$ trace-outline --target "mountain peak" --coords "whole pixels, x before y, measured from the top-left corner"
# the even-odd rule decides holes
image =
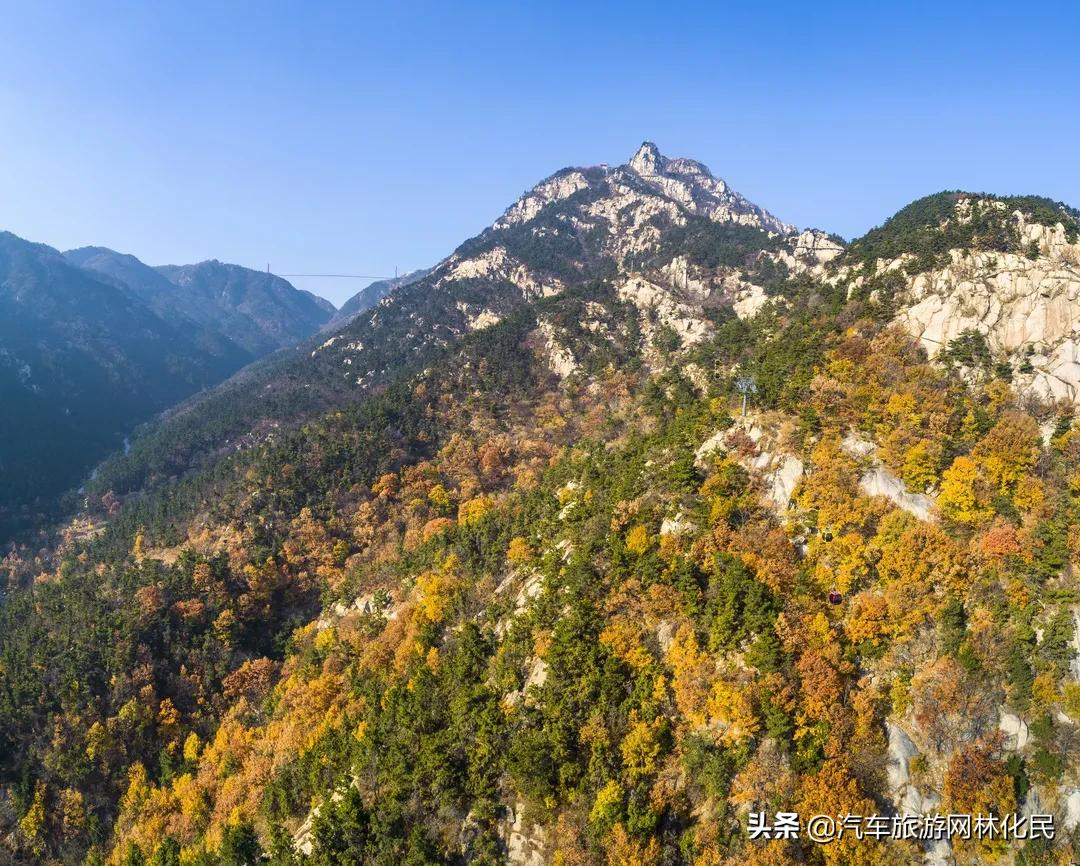
[[[653,142],[644,141],[628,163],[610,169],[606,164],[589,168],[564,168],[540,182],[509,207],[491,228],[498,231],[530,222],[545,212],[553,220],[557,210],[576,210],[577,226],[607,225],[606,233],[621,250],[616,256],[620,259],[632,249],[637,255],[656,241],[651,221],[661,212],[676,223],[683,224],[688,216],[705,217],[714,222],[731,222],[758,227],[767,232],[784,235],[795,229],[729,188],[723,180],[714,176],[704,164],[691,159],[664,157]],[[630,218],[631,211],[641,218]],[[554,225],[545,230],[559,229]]]
[[[641,175],[655,175],[661,170],[666,160],[652,141],[644,141],[629,162],[629,167]]]

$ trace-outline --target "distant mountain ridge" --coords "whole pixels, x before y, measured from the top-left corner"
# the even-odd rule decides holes
[[[431,267],[412,271],[394,278],[375,281],[366,286],[343,303],[332,318],[323,326],[325,330],[333,330],[346,324],[393,292],[420,280],[431,272]]]
[[[157,271],[132,256],[95,246],[65,253],[3,231],[0,235],[0,391],[4,408],[0,422],[0,535],[29,514],[26,510],[45,506],[62,492],[77,485],[93,465],[144,420],[200,390],[213,386],[260,356],[292,344],[317,331],[333,312],[332,306],[274,276],[215,262]]]
[[[159,314],[178,314],[229,338],[254,358],[295,343],[317,330],[329,320],[335,311],[330,303],[308,292],[297,289],[281,277],[235,265],[212,260],[190,265],[147,266],[135,257],[100,247],[86,247],[64,253],[70,260],[81,266],[118,280],[132,289]]]

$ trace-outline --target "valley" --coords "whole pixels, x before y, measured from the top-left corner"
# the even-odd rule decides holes
[[[213,261],[183,268],[153,269],[133,257],[102,248],[86,248],[65,253],[2,232],[0,238],[0,387],[5,409],[0,425],[0,542],[55,518],[75,505],[74,493],[101,458],[118,448],[136,426],[194,394],[213,387],[255,359],[284,348],[316,332],[333,311],[326,302],[299,291],[280,278]]]

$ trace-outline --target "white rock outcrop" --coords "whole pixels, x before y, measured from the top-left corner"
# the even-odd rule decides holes
[[[1064,799],[1064,807],[1063,824],[1064,828],[1067,832],[1071,832],[1080,826],[1080,789],[1072,789],[1066,792]]]
[[[910,762],[921,753],[914,742],[900,726],[891,721],[886,721],[886,730],[888,737],[888,746],[886,766],[886,780],[897,814],[914,815],[932,813],[940,807],[941,799],[934,791],[923,792],[911,781]],[[925,864],[929,866],[945,866],[952,863],[951,847],[946,840],[925,840],[923,844]]]
[[[757,315],[768,302],[769,298],[762,287],[754,284],[747,284],[736,292],[733,307],[736,314],[740,319],[750,319]]]
[[[758,226],[777,234],[787,234],[793,232],[793,227],[781,221],[729,188],[723,180],[714,177],[704,165],[691,159],[668,159],[662,156],[654,144],[645,141],[633,156],[627,167],[649,186],[662,192],[665,197],[675,200],[694,213],[706,216],[717,222],[726,221]]]
[[[701,468],[707,467],[710,456],[718,451],[727,451],[745,468],[762,481],[765,497],[771,502],[776,512],[782,514],[786,512],[788,502],[804,473],[804,465],[798,457],[783,450],[774,431],[765,430],[754,415],[737,418],[731,428],[715,433],[702,443],[695,452],[695,464]],[[756,446],[756,454],[746,455],[734,447],[739,434],[745,435]]]
[[[895,795],[903,797],[906,788],[910,783],[909,763],[912,758],[919,754],[919,750],[903,729],[891,721],[886,721],[886,727],[888,738],[888,756],[886,768],[887,781],[890,789]]]
[[[620,285],[617,291],[619,298],[632,304],[642,312],[642,330],[651,341],[659,326],[669,327],[675,332],[684,348],[700,342],[712,331],[711,324],[701,316],[699,310],[679,299],[671,289],[640,277],[631,277]]]
[[[895,505],[924,521],[932,519],[934,501],[926,494],[914,494],[907,491],[904,482],[883,465],[877,465],[863,473],[859,482],[861,491],[868,496],[882,496],[888,499]]]
[[[497,246],[473,257],[463,258],[453,255],[439,266],[436,287],[462,280],[486,278],[500,280],[513,285],[520,291],[523,298],[530,300],[557,294],[565,288],[562,282],[554,278],[538,276],[501,246]]]
[[[1002,707],[999,711],[999,729],[1005,737],[1006,748],[1019,751],[1023,749],[1029,741],[1028,725],[1021,718]]]
[[[501,218],[494,223],[494,228],[502,228],[527,222],[537,216],[545,206],[564,199],[589,186],[588,179],[578,170],[568,170],[557,174],[540,183],[508,209]]]
[[[842,441],[842,447],[845,453],[859,461],[866,469],[860,477],[859,485],[863,494],[870,497],[881,496],[889,500],[896,506],[925,521],[933,519],[933,501],[928,495],[909,492],[903,481],[878,459],[873,456],[877,446],[874,442],[853,432],[849,432]]]
[[[579,366],[572,353],[558,341],[555,329],[551,323],[546,321],[541,321],[538,325],[538,330],[544,341],[544,355],[548,366],[555,374],[564,379],[579,371]]]
[[[535,687],[540,688],[546,683],[549,670],[548,663],[541,658],[536,657],[531,662],[523,690],[527,693],[530,688]]]
[[[793,255],[798,259],[824,264],[840,256],[844,250],[844,246],[828,234],[814,229],[807,229],[800,233],[795,240],[793,251]]]
[[[661,536],[667,535],[672,536],[684,534],[694,531],[697,527],[694,523],[688,520],[684,514],[681,512],[672,517],[665,517],[662,521],[660,531]]]
[[[1019,374],[1018,383],[1047,398],[1076,399],[1080,393],[1080,243],[1070,243],[1061,224],[1052,227],[1026,222],[1020,213],[1014,215],[1023,243],[1033,245],[1039,252],[1035,258],[1017,254],[953,249],[944,266],[913,276],[900,299],[902,306],[895,321],[919,339],[932,358],[963,332],[971,329],[983,333],[993,353],[1010,358],[1015,367],[1026,360],[1033,372]],[[906,262],[902,259],[878,263],[878,271],[896,269]]]
[[[507,852],[507,861],[514,866],[546,866],[547,831],[542,826],[534,824],[526,826],[524,818],[525,803],[517,802],[511,810],[507,820],[504,824],[503,837]]]

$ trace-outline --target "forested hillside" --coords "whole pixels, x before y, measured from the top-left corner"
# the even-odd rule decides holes
[[[1069,268],[1070,218],[1038,223],[1042,201],[1010,200],[1002,241],[980,245],[931,235],[968,216],[967,194],[922,207],[847,247],[822,232],[795,233],[711,177],[685,195],[671,193],[703,167],[643,148],[628,166],[557,173],[426,277],[394,294],[325,342],[255,371],[160,425],[104,470],[79,523],[60,533],[54,547],[13,549],[2,563],[12,591],[0,611],[0,829],[15,862],[172,864],[1067,864],[1080,855],[1080,607],[1073,558],[1080,556],[1080,431],[1070,402],[1020,384],[1034,381],[1022,360],[973,326],[930,355],[905,313],[956,243]],[[1053,814],[1057,838],[942,840],[751,840],[748,815]],[[259,406],[258,425],[237,418],[205,433],[198,422],[222,404]],[[892,279],[889,263],[936,256]]]

